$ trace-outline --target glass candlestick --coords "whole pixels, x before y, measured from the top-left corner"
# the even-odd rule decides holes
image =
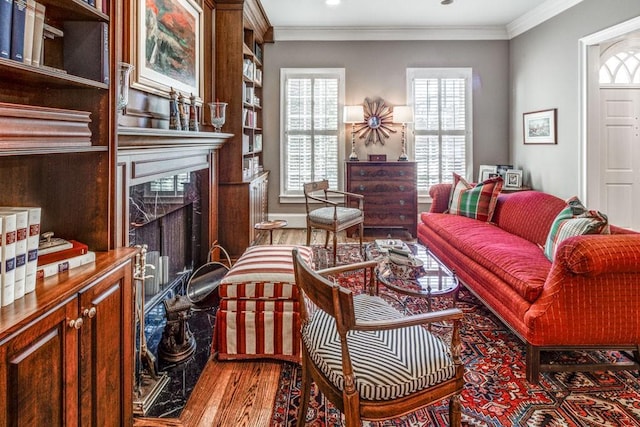
[[[221,127],[225,124],[226,108],[228,104],[224,102],[220,102],[216,101],[208,104],[210,108],[211,119],[211,123],[214,127],[216,132],[221,132]]]
[[[126,63],[119,63],[118,82],[118,89],[116,110],[119,111],[124,112],[124,109],[128,103],[129,87],[129,80],[130,74],[134,67],[133,65]]]

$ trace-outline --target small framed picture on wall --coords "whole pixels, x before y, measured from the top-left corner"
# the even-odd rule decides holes
[[[523,122],[524,144],[557,144],[557,109],[547,109],[549,110],[544,110],[526,113],[523,114]]]

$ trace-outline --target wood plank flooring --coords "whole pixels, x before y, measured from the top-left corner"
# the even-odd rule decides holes
[[[221,362],[214,359],[209,359],[179,419],[153,418],[136,418],[133,425],[137,427],[220,427],[224,426],[245,427],[268,426],[272,412],[282,363],[275,361],[255,361]],[[273,231],[273,244],[306,244],[306,229],[283,229]],[[313,232],[311,244],[324,244],[324,232]],[[357,243],[359,238],[353,238],[339,232],[338,243]],[[269,233],[263,231],[255,244],[269,244]],[[387,236],[387,231],[370,236],[365,231],[365,241]],[[389,230],[393,238],[406,238],[406,235]]]

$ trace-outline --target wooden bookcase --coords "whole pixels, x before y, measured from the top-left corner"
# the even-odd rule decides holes
[[[220,149],[219,202],[219,231],[220,243],[234,256],[240,255],[256,238],[254,224],[267,219],[267,198],[268,172],[262,170],[263,159],[262,148],[262,67],[264,43],[271,39],[271,27],[259,2],[255,0],[222,0],[217,2],[215,31],[216,57],[215,77],[216,98],[223,102],[228,102],[226,123],[222,130],[235,135]]]
[[[137,251],[131,248],[116,249],[113,225],[115,149],[115,85],[74,75],[64,71],[64,43],[61,39],[45,40],[44,68],[0,58],[0,123],[0,181],[4,189],[0,194],[0,206],[40,206],[42,210],[41,231],[54,231],[57,236],[84,242],[97,253],[96,262],[38,281],[35,291],[0,309],[0,391],[1,425],[43,424],[54,425],[98,424],[103,425],[130,425],[132,421],[133,336],[132,259]],[[112,0],[106,13],[80,0],[39,0],[46,6],[45,21],[56,28],[64,28],[65,21],[88,21],[108,28],[108,60],[106,67],[113,83],[116,77],[118,22],[114,12],[121,8],[119,1]]]

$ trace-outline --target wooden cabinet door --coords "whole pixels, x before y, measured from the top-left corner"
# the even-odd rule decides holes
[[[84,321],[80,338],[81,358],[79,370],[81,393],[81,426],[116,426],[132,424],[132,372],[133,346],[132,342],[133,328],[131,320],[132,307],[128,307],[127,301],[131,302],[132,282],[131,262],[127,262],[106,275],[80,293],[80,312]]]
[[[76,373],[78,358],[78,341],[79,331],[68,323],[77,318],[77,298],[72,298],[16,333],[9,336],[0,343],[0,426],[78,426],[78,379]]]

